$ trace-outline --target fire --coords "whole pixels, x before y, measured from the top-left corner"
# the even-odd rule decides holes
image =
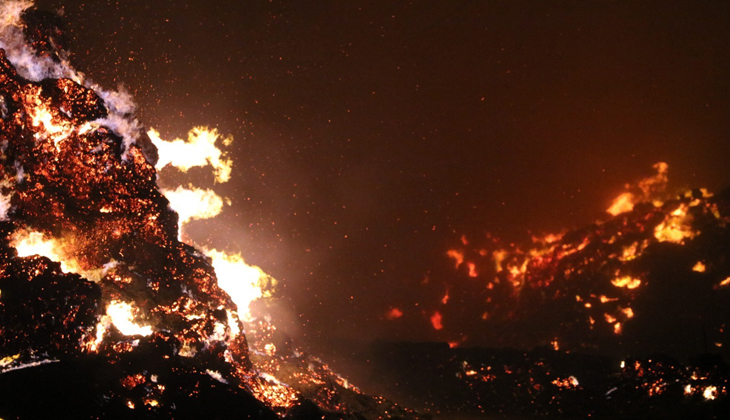
[[[0,227],[4,235],[0,311],[0,373],[57,361],[62,365],[109,366],[100,384],[88,377],[94,392],[94,418],[123,407],[136,412],[130,417],[170,417],[183,398],[186,407],[214,400],[259,418],[350,417],[352,410],[375,410],[381,419],[403,410],[381,398],[369,398],[317,360],[281,338],[267,316],[256,318],[251,314],[251,302],[269,296],[276,281],[258,267],[248,265],[241,256],[216,250],[201,251],[180,239],[185,224],[218,215],[229,201],[212,190],[191,185],[163,190],[156,184],[163,171],[182,178],[178,171],[167,171],[168,166],[183,172],[195,167],[212,167],[214,184],[231,180],[232,161],[223,150],[233,139],[201,126],[191,130],[186,140],[165,141],[152,129],[146,137],[130,96],[124,92],[108,92],[86,80],[67,63],[67,52],[57,50],[64,31],[54,23],[52,14],[30,9],[32,1],[0,1],[0,141],[4,158],[0,160]],[[395,307],[390,314],[400,317],[403,313]]]
[[[139,325],[134,322],[134,319],[137,315],[137,309],[130,303],[118,301],[112,301],[107,307],[107,315],[110,321],[122,334],[130,336],[137,335],[147,336],[153,333],[152,327],[147,325]]]
[[[43,233],[35,231],[20,231],[15,234],[11,245],[16,248],[19,257],[26,257],[34,255],[39,255],[47,257],[52,260],[58,261],[62,259],[60,255],[59,245],[53,239],[47,239]]]
[[[11,246],[15,247],[19,257],[26,257],[34,255],[39,255],[61,263],[61,267],[64,272],[68,272],[81,274],[83,271],[75,260],[67,255],[64,245],[55,239],[46,237],[43,233],[35,231],[30,231],[20,230],[15,232],[11,242]]]
[[[245,319],[251,319],[250,304],[257,299],[270,296],[270,289],[275,285],[275,280],[258,267],[247,264],[239,254],[230,255],[226,253],[213,249],[206,252],[207,256],[211,258],[218,280],[218,285],[227,292],[237,306],[239,313]]]
[[[156,130],[150,129],[147,134],[159,151],[160,158],[156,165],[158,170],[170,165],[186,173],[190,168],[209,165],[213,167],[216,182],[226,182],[230,179],[232,160],[226,157],[224,153],[216,146],[216,142],[221,138],[221,134],[215,129],[199,126],[189,131],[187,140],[177,139],[170,141],[164,141]],[[232,142],[232,137],[226,137],[221,139],[224,146],[229,146]]]
[[[448,252],[448,263],[457,269],[458,277],[469,281],[456,281],[452,278],[444,279],[442,284],[449,289],[450,301],[463,299],[477,306],[474,310],[449,308],[450,326],[459,326],[457,316],[472,316],[500,329],[508,325],[522,325],[533,317],[549,318],[551,312],[544,308],[552,307],[581,312],[578,317],[584,336],[596,341],[615,340],[616,334],[637,333],[628,327],[638,316],[645,320],[642,295],[653,287],[660,287],[664,277],[682,275],[680,266],[666,273],[654,268],[660,260],[658,256],[671,251],[676,245],[688,248],[697,258],[694,266],[686,267],[687,273],[708,271],[709,241],[694,241],[706,229],[724,229],[728,221],[727,200],[716,198],[708,190],[698,189],[672,194],[666,194],[668,165],[661,162],[654,165],[655,174],[626,187],[626,191],[617,198],[608,213],[614,216],[585,227],[557,234],[530,235],[533,241],[519,244],[506,243],[489,234],[475,233],[484,240],[459,235]],[[557,336],[563,348],[572,350],[586,344],[564,332],[568,328],[576,328],[555,324],[552,330],[546,329],[540,342],[544,343]],[[710,273],[699,280],[716,289],[730,286],[730,278]],[[486,329],[481,339],[501,343],[502,338]],[[728,273],[723,264],[713,262],[715,273]],[[433,279],[425,287],[443,286]],[[468,284],[480,284],[478,290]],[[603,318],[609,322],[597,322]]]
[[[641,280],[630,276],[625,276],[613,279],[611,282],[614,286],[621,288],[634,289],[638,288],[641,284]]]
[[[161,190],[170,203],[170,207],[178,213],[180,230],[182,232],[185,224],[192,220],[201,220],[213,218],[221,213],[224,202],[222,198],[212,190],[196,188],[186,188],[179,186],[174,190]]]
[[[690,220],[687,216],[688,206],[683,204],[671,213],[671,214],[655,228],[655,236],[658,241],[662,242],[667,241],[682,244],[686,238],[690,238],[694,237],[696,233],[692,229],[689,223]]]
[[[632,211],[634,207],[635,198],[633,194],[628,192],[624,192],[616,198],[612,204],[606,211],[610,214],[614,216],[623,213]]]
[[[609,208],[606,211],[613,216],[632,211],[637,203],[645,201],[653,201],[656,206],[660,206],[663,202],[656,197],[665,190],[668,180],[668,165],[664,162],[660,162],[652,166],[658,172],[653,176],[642,179],[635,188],[636,193],[629,192],[625,192],[616,197]],[[630,184],[626,188],[633,188]]]
[[[570,376],[566,378],[558,378],[552,381],[553,384],[559,388],[569,389],[573,389],[579,387],[579,382],[577,378],[573,376]]]

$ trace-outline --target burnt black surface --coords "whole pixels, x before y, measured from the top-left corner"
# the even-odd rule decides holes
[[[709,402],[703,397],[702,392],[685,395],[685,386],[689,384],[700,389],[711,386],[726,390],[730,382],[728,366],[718,355],[704,354],[683,363],[664,355],[626,359],[622,369],[618,360],[598,355],[567,353],[541,347],[530,351],[477,348],[452,349],[445,343],[403,343],[381,342],[357,355],[370,370],[362,379],[363,385],[383,389],[386,395],[432,414],[436,419],[500,417],[514,418],[685,419],[723,419],[730,415],[730,399],[724,394]],[[556,380],[569,380],[573,376],[578,383],[574,386],[557,386]],[[660,392],[650,391],[658,386]]]
[[[230,418],[272,420],[280,418],[260,402],[244,391],[221,383],[207,375],[198,373],[185,364],[157,358],[146,353],[143,360],[129,358],[113,364],[103,357],[83,357],[10,372],[0,375],[0,392],[3,396],[3,401],[0,405],[0,417],[7,419],[48,419],[53,418],[78,419],[232,419]],[[144,405],[128,406],[126,401],[139,401],[140,397],[147,394],[146,388],[154,388],[158,381],[165,384],[165,391],[155,400],[160,406]],[[130,388],[119,385],[118,378],[132,372],[144,372],[145,382]],[[157,378],[155,382],[150,380],[153,371]]]

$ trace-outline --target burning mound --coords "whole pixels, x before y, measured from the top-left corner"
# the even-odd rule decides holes
[[[0,418],[50,418],[65,414],[72,418],[278,418],[339,418],[355,416],[354,410],[379,416],[384,412],[408,414],[383,400],[365,397],[318,361],[292,349],[272,344],[275,328],[264,322],[244,323],[239,316],[240,309],[218,283],[211,259],[178,239],[178,216],[156,185],[157,151],[118,95],[98,89],[67,65],[55,16],[29,9],[29,2],[7,2],[1,7],[0,50],[0,174],[2,189],[0,199],[0,396]],[[244,331],[252,332],[260,348],[250,353]],[[277,376],[285,376],[292,386],[279,382]],[[252,365],[251,354],[255,355],[260,367]]]
[[[730,370],[728,363],[730,309],[730,189],[715,195],[704,189],[668,192],[668,164],[658,163],[655,174],[627,187],[608,210],[608,219],[558,234],[533,237],[524,244],[508,244],[489,234],[471,233],[460,237],[422,284],[437,298],[413,311],[401,311],[396,303],[385,316],[394,323],[399,317],[420,316],[445,343],[382,343],[359,356],[379,371],[371,385],[412,406],[438,413],[458,413],[476,418],[487,415],[548,416],[557,418],[726,419],[730,410]]]
[[[730,253],[730,193],[715,195],[703,189],[670,194],[666,192],[667,164],[656,164],[657,174],[643,180],[619,197],[609,209],[610,219],[557,235],[536,236],[527,244],[505,244],[491,236],[462,236],[460,245],[447,252],[452,265],[436,278],[453,278],[453,268],[457,271],[456,279],[446,283],[447,294],[437,308],[439,326],[446,335],[463,323],[479,323],[484,336],[471,338],[490,345],[530,348],[543,345],[571,351],[585,351],[621,357],[662,352],[677,357],[687,357],[712,350],[722,352],[730,343],[726,325],[730,316],[730,264],[726,256]]]

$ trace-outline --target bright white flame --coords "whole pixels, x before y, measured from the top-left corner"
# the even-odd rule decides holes
[[[153,333],[152,326],[142,326],[133,322],[137,310],[129,303],[114,300],[107,307],[107,315],[114,326],[124,335],[140,335],[147,336]]]
[[[153,129],[148,130],[148,135],[159,151],[159,158],[156,168],[161,169],[168,165],[173,166],[184,172],[194,167],[212,166],[217,182],[227,182],[230,178],[232,163],[215,144],[221,136],[216,129],[210,129],[206,127],[194,127],[188,134],[187,141],[180,139],[169,141],[161,139],[159,133]],[[232,137],[225,137],[222,142],[226,146],[231,145]]]
[[[45,238],[45,237],[42,233],[34,231],[29,232],[21,231],[14,236],[11,246],[16,248],[19,257],[26,257],[34,255],[44,256],[55,261],[61,260],[57,244],[54,240]]]
[[[103,268],[88,268],[84,269],[72,255],[73,245],[73,240],[48,238],[43,233],[35,231],[19,230],[14,233],[11,240],[11,246],[15,247],[19,257],[27,257],[35,255],[39,255],[60,263],[62,271],[66,273],[74,273],[80,275],[88,280],[98,282],[102,277],[104,273]]]
[[[215,270],[219,286],[228,293],[233,301],[237,306],[239,314],[245,319],[251,319],[249,305],[256,299],[268,296],[268,293],[262,289],[264,285],[273,281],[273,279],[257,266],[253,266],[246,264],[242,257],[238,254],[230,255],[213,249],[205,252],[212,260],[212,264]]]
[[[223,206],[223,199],[211,189],[187,188],[179,186],[174,190],[161,190],[170,203],[170,207],[178,213],[179,217],[179,224],[181,233],[184,225],[191,220],[198,220],[209,219],[215,217],[221,213]]]
[[[75,273],[83,275],[81,269],[75,261],[67,256],[61,243],[54,239],[45,237],[41,232],[20,230],[15,233],[11,241],[11,246],[16,248],[19,257],[27,257],[35,255],[43,256],[60,263],[62,271]]]

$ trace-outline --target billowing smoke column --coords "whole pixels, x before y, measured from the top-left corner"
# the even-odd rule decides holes
[[[32,9],[30,2],[16,1],[0,5],[0,185],[0,418],[52,418],[67,410],[71,418],[264,418],[343,418],[356,409],[377,413],[406,413],[383,400],[367,398],[320,362],[298,352],[265,321],[241,322],[250,299],[233,292],[234,299],[220,287],[236,291],[242,281],[241,261],[210,250],[211,258],[178,239],[178,223],[197,215],[180,218],[156,184],[156,166],[173,162],[165,155],[161,160],[153,143],[133,116],[134,107],[123,93],[103,91],[70,67],[63,49],[63,34],[56,24],[57,16]],[[221,183],[229,176],[231,163],[220,157],[210,160]],[[212,147],[211,132],[197,133],[203,147]],[[227,280],[219,286],[214,265]],[[249,351],[245,330],[258,350]],[[176,146],[153,137],[162,148]],[[167,191],[171,198],[187,191]]]

